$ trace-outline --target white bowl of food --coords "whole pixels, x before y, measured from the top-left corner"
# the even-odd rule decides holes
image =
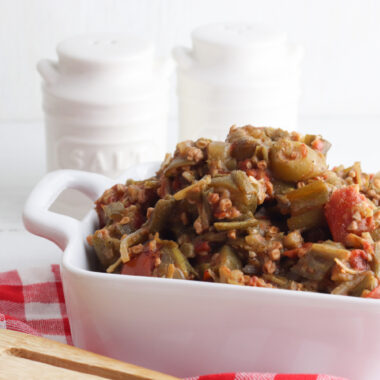
[[[162,164],[152,163],[134,166],[116,181],[97,174],[67,170],[49,173],[34,189],[25,205],[24,224],[29,231],[53,241],[64,251],[61,268],[64,291],[74,344],[79,347],[156,370],[182,377],[217,372],[250,371],[296,373],[327,373],[356,380],[374,380],[379,378],[380,326],[379,276],[380,264],[378,196],[380,192],[378,177],[362,174],[359,167],[326,169],[325,156],[329,144],[319,136],[302,136],[268,128],[255,128],[248,126],[240,129],[232,128],[225,144],[204,139],[179,144],[173,158],[168,156]],[[61,192],[68,188],[78,189],[96,202],[96,208],[81,221],[49,211],[49,207]]]

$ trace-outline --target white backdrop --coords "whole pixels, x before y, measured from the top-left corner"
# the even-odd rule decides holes
[[[246,21],[271,25],[288,32],[291,41],[300,42],[305,46],[306,54],[303,66],[303,94],[300,106],[300,115],[380,115],[380,1],[372,0],[136,0],[0,0],[0,120],[26,120],[41,118],[40,103],[39,78],[35,69],[36,62],[43,57],[54,57],[57,42],[71,35],[89,32],[129,32],[145,36],[155,42],[159,54],[169,54],[172,47],[177,44],[190,44],[190,30],[201,24],[220,21]]]

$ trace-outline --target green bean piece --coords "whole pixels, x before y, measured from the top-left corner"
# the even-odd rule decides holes
[[[311,143],[318,137],[317,135],[307,134],[306,134],[303,139],[303,142],[309,146],[311,146]]]
[[[113,202],[111,203],[103,206],[103,209],[105,214],[108,219],[114,221],[119,222],[125,214],[126,209],[125,208],[124,204],[121,202]]]
[[[268,248],[268,244],[265,238],[258,232],[247,234],[244,238],[245,243],[248,245],[248,250],[250,250],[260,254],[264,254],[267,250]],[[234,245],[238,240],[239,239],[234,239]]]
[[[275,177],[281,180],[291,182],[296,182],[315,177],[323,173],[327,168],[324,155],[323,154],[312,149],[304,143],[282,139],[273,144],[270,150],[270,167]]]
[[[114,233],[115,234],[121,237],[123,235],[132,233],[135,229],[133,225],[133,223],[129,222],[126,224],[115,223],[109,226],[110,230],[112,230]]]
[[[254,188],[247,175],[244,171],[238,170],[236,170],[231,172],[231,177],[234,182],[240,190],[241,192],[246,193],[250,193],[254,191]]]
[[[256,219],[254,218],[242,221],[224,222],[217,222],[213,224],[214,228],[218,231],[224,231],[236,229],[240,230],[255,226],[260,222]]]
[[[240,211],[244,213],[250,211],[255,212],[257,205],[257,190],[254,186],[250,181],[246,173],[240,170],[236,170],[227,175],[212,178],[210,185],[212,187],[216,190],[221,191],[224,189],[228,190],[230,192],[232,201],[237,207]]]
[[[186,166],[192,166],[196,165],[196,162],[194,161],[188,160],[184,158],[180,157],[174,157],[164,171],[165,176],[169,177],[170,176],[175,173],[178,168]]]
[[[272,184],[273,184],[274,192],[277,195],[281,195],[286,194],[296,189],[293,183],[285,182],[277,179],[273,179]]]
[[[268,162],[269,160],[269,148],[266,146],[262,145],[258,145],[257,147],[256,145],[255,154],[254,152],[255,157],[259,160],[262,160]]]
[[[242,264],[239,258],[231,247],[227,245],[224,245],[220,251],[219,262],[218,268],[224,266],[231,270],[239,269],[240,271],[242,268]]]
[[[373,259],[373,264],[372,262],[373,268],[373,270],[376,276],[376,277],[380,279],[380,241],[379,241],[375,243]]]
[[[321,243],[314,243],[311,247],[310,253],[321,258],[323,258],[333,260],[337,258],[341,260],[346,260],[348,259],[350,255],[350,251],[346,249],[339,248],[331,244]]]
[[[126,184],[127,185],[141,185],[146,189],[150,189],[157,188],[160,184],[160,183],[156,177],[151,177],[145,180],[139,180],[127,179]]]
[[[122,258],[120,256],[114,263],[107,267],[106,272],[109,273],[115,273],[119,272],[120,274],[120,270],[119,268],[121,264],[123,264]]]
[[[314,140],[318,139],[322,141],[323,143],[322,153],[326,156],[327,152],[328,152],[332,145],[330,142],[317,135],[312,135],[308,134],[304,136],[303,142],[309,146],[313,143]]]
[[[254,184],[252,184],[247,175],[244,171],[239,170],[235,170],[231,172],[231,176],[233,180],[241,192],[244,196],[244,203],[248,206],[248,210],[255,212],[257,205],[257,194],[258,190]]]
[[[286,195],[291,204],[290,208],[292,216],[299,215],[311,209],[322,206],[329,201],[329,189],[326,183],[322,181],[315,181],[305,186],[287,193]]]
[[[201,201],[197,203],[197,208],[200,222],[202,227],[202,231],[204,231],[208,230],[210,226],[211,216],[211,211],[210,206],[208,202],[208,195],[206,192],[202,191],[201,196]]]
[[[290,217],[287,221],[288,228],[292,231],[298,229],[303,230],[307,230],[313,228],[322,226],[326,223],[324,213],[322,208],[317,208],[319,209],[314,209],[295,216]]]
[[[239,189],[233,180],[230,173],[227,175],[213,177],[211,180],[210,186],[218,190],[222,190],[225,189],[231,192],[232,193],[237,193],[241,191]]]
[[[208,155],[208,159],[215,160],[221,160],[223,161],[228,155],[230,144],[220,141],[212,141],[208,144],[207,149]]]
[[[173,210],[174,206],[176,202],[174,198],[172,197],[166,199],[160,199],[156,204],[150,219],[148,223],[149,229],[151,233],[161,232],[167,225],[168,220]]]
[[[297,264],[296,264],[291,268],[291,272],[303,278],[314,281],[322,281],[326,277],[328,273],[334,265],[334,260],[328,260],[324,258],[318,257],[308,252],[298,260]]]
[[[362,292],[366,289],[371,290],[376,286],[376,280],[371,272],[367,271],[358,274],[351,280],[342,283],[336,287],[331,291],[331,294],[342,295],[352,295],[361,296]]]
[[[142,227],[131,234],[127,236],[125,240],[127,241],[129,246],[131,246],[142,243],[146,238],[148,236],[149,232],[148,228],[146,226],[142,226]]]
[[[149,228],[145,225],[139,229],[132,233],[123,237],[122,238],[120,242],[120,252],[122,260],[124,263],[129,261],[130,260],[130,256],[128,251],[129,247],[131,247],[137,244],[143,243],[145,241],[149,234]]]
[[[265,281],[269,282],[279,288],[293,290],[306,289],[305,283],[304,285],[300,283],[282,276],[273,274],[263,274],[262,277],[263,277]]]
[[[178,201],[186,198],[191,195],[192,192],[196,192],[199,196],[201,190],[211,183],[211,176],[207,175],[203,177],[203,178],[196,182],[180,190],[176,193],[174,195],[174,199]]]
[[[258,145],[258,140],[252,137],[248,136],[245,136],[237,140],[232,143],[231,152],[232,157],[233,157],[240,161],[249,158],[251,158],[255,152],[256,148]]]
[[[126,208],[122,202],[113,202],[109,204],[102,207],[106,217],[107,225],[111,235],[118,238],[126,234],[129,234],[135,230],[135,226],[136,214],[138,214],[138,209],[134,204]]]
[[[253,251],[259,253],[263,253],[267,247],[260,243],[260,241],[252,242],[253,239],[248,242],[247,243],[247,238],[248,236],[252,237],[254,235],[247,235],[245,238],[241,237],[237,237],[236,239],[232,239],[228,242],[230,246],[239,251],[245,250],[246,251]]]
[[[161,259],[163,263],[165,263],[165,256],[171,259],[168,260],[173,263],[178,269],[180,269],[183,274],[187,279],[191,277],[198,276],[198,274],[195,270],[190,264],[187,259],[182,253],[178,247],[177,244],[173,245],[169,245],[165,244],[161,249],[161,254],[162,252]]]
[[[357,285],[351,290],[350,295],[358,297],[361,297],[364,290],[372,291],[377,285],[378,282],[373,273],[369,272],[364,277],[361,282]]]
[[[117,239],[110,236],[107,229],[103,229],[101,230],[97,230],[92,237],[92,245],[99,260],[103,268],[105,269],[115,262],[120,255],[119,253],[120,245],[120,241]]]
[[[291,281],[284,277],[272,274],[263,274],[263,276],[264,280],[268,281],[279,287],[284,289],[288,289],[290,287],[290,283]]]
[[[194,258],[195,256],[194,246],[192,243],[186,242],[182,244],[181,243],[180,249],[183,255],[187,258]]]
[[[372,238],[375,242],[380,241],[380,228],[378,228],[376,229],[371,232],[370,233]]]
[[[237,160],[234,158],[229,157],[225,162],[225,165],[228,171],[236,170],[237,168]]]
[[[265,135],[269,137],[273,140],[278,140],[284,138],[289,138],[289,132],[278,128],[269,127],[265,127],[263,128],[262,128]],[[256,131],[255,135],[257,133]]]
[[[143,181],[145,190],[146,189],[154,189],[159,187],[160,183],[156,178],[150,178],[144,181]]]
[[[209,166],[213,164],[220,163],[223,169],[226,169],[226,164],[229,159],[229,156],[230,144],[224,142],[218,141],[213,141],[208,144],[207,149],[207,162]]]
[[[296,265],[292,267],[291,271],[296,274],[304,278],[315,281],[320,281],[324,279],[335,263],[335,259],[345,260],[349,258],[350,252],[347,250],[339,248],[331,244],[321,243],[314,243],[306,254],[300,258]]]
[[[162,240],[160,239],[158,240],[161,245],[161,246],[171,249],[171,248],[175,248],[178,247],[178,243],[176,241],[172,240]]]

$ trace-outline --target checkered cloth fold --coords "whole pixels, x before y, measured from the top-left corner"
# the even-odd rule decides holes
[[[63,343],[72,344],[69,322],[67,316],[66,309],[61,280],[59,265],[53,265],[46,267],[14,270],[0,274],[0,327],[53,339]]]
[[[14,270],[0,274],[0,328],[4,328],[49,338],[63,343],[72,344],[69,322],[67,316],[61,280],[59,265],[53,265],[46,267]],[[232,373],[194,377],[185,380],[348,380],[341,378],[325,375],[318,375],[254,373]]]

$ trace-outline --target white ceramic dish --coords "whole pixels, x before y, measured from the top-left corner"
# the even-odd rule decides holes
[[[117,182],[96,174],[68,170],[49,173],[33,190],[25,206],[24,221],[27,230],[53,241],[64,250],[61,267],[65,297],[74,343],[78,347],[178,376],[189,376],[208,373],[238,371],[284,372],[301,373],[327,373],[355,380],[378,380],[380,376],[380,362],[378,358],[380,351],[380,301],[376,300],[281,290],[276,290],[199,282],[109,274],[90,271],[95,264],[84,238],[97,226],[97,215],[93,210],[80,222],[67,216],[52,213],[48,209],[60,192],[67,188],[76,188],[95,200],[108,187],[127,178],[142,179],[152,175],[158,164],[143,164],[130,169]]]

